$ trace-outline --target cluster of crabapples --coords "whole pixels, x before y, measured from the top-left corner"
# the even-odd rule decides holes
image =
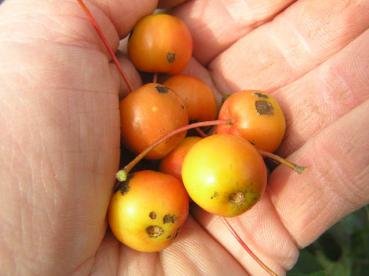
[[[219,109],[213,92],[205,83],[195,77],[179,74],[187,66],[192,54],[192,39],[189,30],[181,20],[173,16],[164,14],[157,14],[144,17],[135,26],[128,41],[128,56],[137,69],[143,72],[166,75],[166,80],[162,83],[154,82],[146,84],[129,94],[120,102],[122,143],[129,150],[139,155],[128,165],[117,173],[118,183],[109,207],[109,225],[116,238],[129,247],[142,252],[154,252],[162,250],[171,243],[188,216],[189,206],[189,199],[206,211],[219,216],[230,217],[240,215],[252,207],[262,196],[267,184],[267,171],[261,152],[274,152],[282,141],[285,130],[285,121],[283,113],[279,105],[273,97],[260,91],[248,90],[237,92],[228,97]],[[159,171],[149,170],[130,172],[132,168],[143,157],[154,160],[160,160]],[[186,136],[186,129],[212,126],[207,137]]]

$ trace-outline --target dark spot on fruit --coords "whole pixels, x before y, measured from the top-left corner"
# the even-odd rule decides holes
[[[157,216],[156,212],[152,211],[149,213],[149,217],[154,220],[154,218],[155,220]]]
[[[263,100],[258,100],[255,102],[255,106],[257,111],[260,115],[273,115],[274,113],[274,109],[271,103],[267,101]]]
[[[171,239],[172,236],[170,235],[165,238],[167,239]]]
[[[176,56],[176,54],[172,52],[168,52],[166,57],[168,62],[169,63],[171,64],[175,62]]]
[[[218,192],[214,192],[212,196],[211,195],[210,199],[214,199],[215,198],[219,195]]]
[[[132,178],[134,175],[134,173],[128,175],[126,180],[122,182],[117,182],[115,186],[114,187],[114,192],[121,191],[119,192],[123,195],[129,191],[130,187],[129,183]]]
[[[157,238],[163,234],[164,230],[159,226],[155,225],[151,225],[146,228],[146,231],[149,237],[152,238]]]
[[[183,105],[180,106],[182,107],[180,108],[185,109],[185,106]]]
[[[162,85],[158,85],[155,87],[158,92],[161,93],[168,93],[169,89],[166,87]]]
[[[249,142],[253,145],[255,146],[256,145],[255,141],[250,140]]]
[[[164,224],[169,223],[175,223],[175,222],[177,219],[175,215],[166,214],[163,218],[163,222]]]
[[[256,92],[253,94],[260,98],[268,99],[268,95],[258,92]]]
[[[229,202],[233,203],[238,205],[243,203],[245,200],[245,195],[242,191],[230,194],[229,198]]]

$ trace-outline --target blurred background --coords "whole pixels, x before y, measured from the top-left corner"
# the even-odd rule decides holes
[[[367,206],[348,216],[335,225],[324,234],[313,244],[301,251],[301,254],[297,264],[287,275],[290,276],[344,276],[362,276],[369,275],[369,204]]]

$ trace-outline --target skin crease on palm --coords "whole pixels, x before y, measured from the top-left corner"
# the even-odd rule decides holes
[[[265,275],[264,271],[246,254],[219,218],[195,209],[175,243],[160,253],[138,253],[118,243],[107,230],[105,217],[119,160],[119,123],[118,94],[126,89],[90,23],[75,0],[6,0],[0,7],[0,130],[0,275],[234,275]],[[262,89],[272,93],[280,102],[287,116],[287,135],[279,153],[308,168],[301,176],[281,166],[271,174],[265,195],[255,207],[241,216],[229,220],[238,233],[260,258],[280,275],[294,266],[300,249],[310,244],[334,223],[369,202],[369,70],[369,13],[369,1],[303,0],[222,0],[216,1],[194,0],[174,8],[173,12],[187,23],[194,37],[194,58],[184,72],[200,77],[222,94],[244,89]],[[125,37],[137,20],[155,9],[158,3],[153,0],[86,0],[113,48],[117,50],[119,39]],[[126,58],[121,57],[123,68],[135,88],[141,84],[138,74]]]

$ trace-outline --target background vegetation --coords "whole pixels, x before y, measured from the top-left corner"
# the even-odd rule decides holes
[[[343,219],[324,234],[314,243],[302,251],[297,264],[292,271],[288,272],[288,276],[332,276],[362,276],[369,275],[369,205]]]

